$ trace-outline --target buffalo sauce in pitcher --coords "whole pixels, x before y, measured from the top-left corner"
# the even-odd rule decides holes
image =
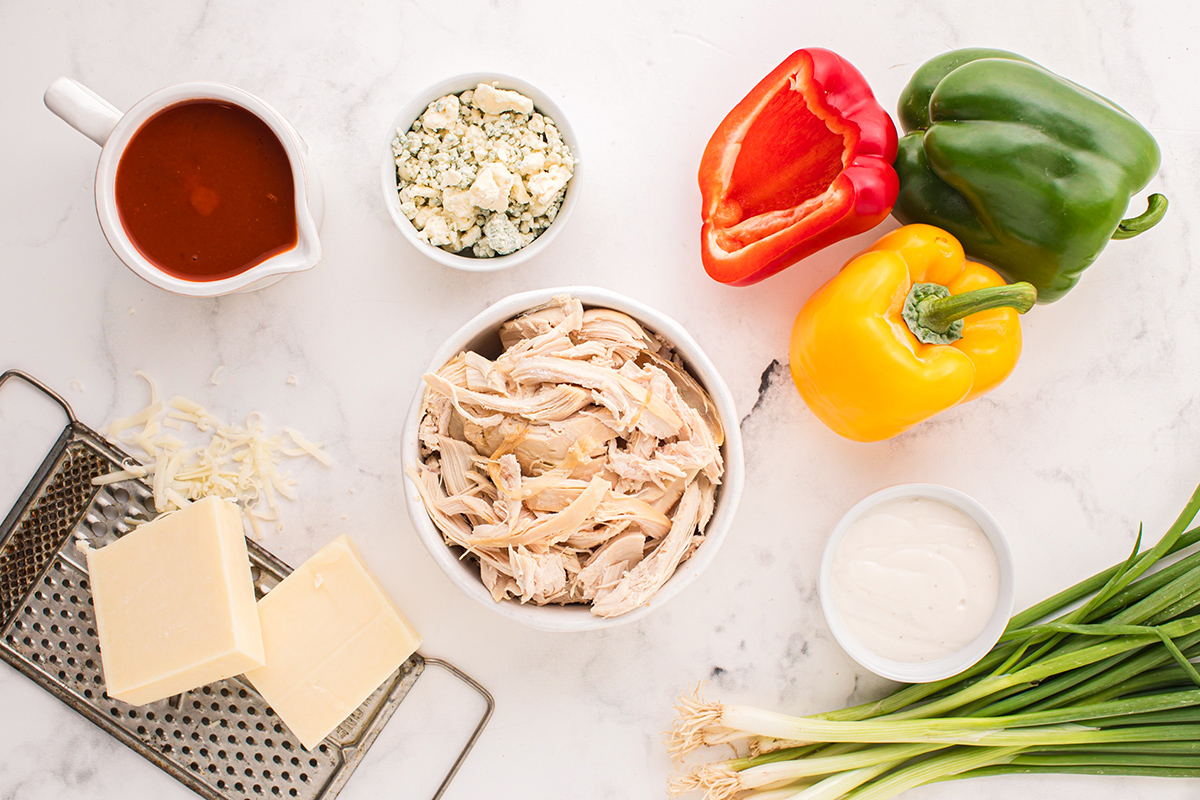
[[[234,276],[296,246],[297,236],[293,171],[285,148],[270,127],[252,112],[222,100],[194,100],[170,106],[147,120],[126,145],[118,164],[115,185],[116,203],[124,229],[139,252],[162,271],[184,280],[213,281]]]

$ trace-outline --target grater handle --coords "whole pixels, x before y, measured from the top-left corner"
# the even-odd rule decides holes
[[[471,687],[485,700],[486,708],[484,713],[475,729],[433,796],[431,800],[440,800],[451,782],[476,743],[494,713],[495,707],[494,698],[488,690],[472,678],[451,664],[440,659],[424,657],[425,664],[440,667]]]
[[[38,390],[54,401],[62,408],[70,423],[74,424],[78,421],[69,403],[59,394],[38,379],[19,369],[9,369],[0,375],[0,387],[11,378],[16,378],[21,380]]]

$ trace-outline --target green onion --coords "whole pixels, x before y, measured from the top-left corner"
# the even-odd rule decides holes
[[[1141,534],[1128,559],[1014,616],[1000,641],[978,664],[948,680],[905,687],[880,700],[832,712],[801,717],[705,701],[697,692],[682,696],[667,747],[676,758],[709,746],[731,744],[749,750],[746,756],[703,764],[671,782],[672,794],[700,790],[711,800],[883,800],[925,783],[997,774],[1052,773],[1200,777],[1200,673],[1192,663],[1200,658],[1200,553],[1181,553],[1200,541],[1200,529],[1185,530],[1200,509],[1199,486],[1182,513],[1156,546],[1140,552]]]

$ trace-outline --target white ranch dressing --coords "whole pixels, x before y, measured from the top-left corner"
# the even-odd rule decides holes
[[[970,643],[986,627],[995,610],[1000,588],[998,559],[990,542],[974,519],[949,504],[927,497],[893,499],[872,509],[849,526],[835,554],[830,575],[834,605],[852,635],[864,646],[884,658],[907,663],[929,662],[951,654]]]

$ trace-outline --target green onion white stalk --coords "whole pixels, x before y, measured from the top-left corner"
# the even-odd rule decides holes
[[[1200,509],[1200,486],[1174,524],[1153,548],[1140,553],[1141,532],[1129,559],[1014,616],[999,643],[977,665],[950,679],[905,687],[884,699],[846,709],[803,717],[706,701],[698,689],[681,697],[667,749],[678,759],[706,746],[735,744],[745,748],[747,756],[698,765],[671,781],[673,795],[699,790],[712,800],[883,800],[925,783],[989,775],[1045,772],[1200,777],[1200,674],[1192,662],[1200,658],[1200,552],[1185,554],[1168,564],[1165,560],[1200,541],[1200,529],[1185,530]]]

